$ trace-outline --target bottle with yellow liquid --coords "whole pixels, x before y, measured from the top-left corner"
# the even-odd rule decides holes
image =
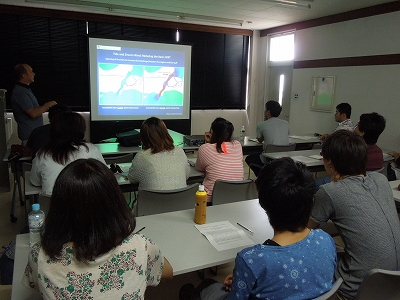
[[[207,198],[207,194],[205,190],[204,189],[204,185],[199,185],[198,191],[196,192],[195,199],[195,213],[194,222],[198,224],[205,224],[206,222],[206,218]]]

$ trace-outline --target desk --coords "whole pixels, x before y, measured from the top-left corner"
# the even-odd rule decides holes
[[[119,175],[119,173],[115,174],[117,181],[123,191],[123,192],[138,191],[138,183],[130,183],[128,179],[126,174],[127,174],[132,163],[121,163],[119,165],[124,173]],[[41,187],[32,185],[30,178],[30,171],[26,171],[25,174],[24,190],[26,196],[38,195],[41,191]],[[194,167],[190,166],[190,173],[188,178],[187,183],[190,184],[197,182],[202,182],[204,177],[204,172],[199,171]],[[192,158],[188,159],[195,162],[196,158]]]
[[[400,184],[400,180],[396,180],[394,181],[389,181],[390,186],[392,190],[395,202],[395,203],[398,213],[400,213],[400,190],[399,192],[398,187]]]
[[[302,161],[307,167],[311,172],[316,172],[325,171],[322,159],[314,159],[309,157],[315,155],[321,156],[320,155],[320,149],[314,149],[310,150],[290,151],[284,152],[280,152],[262,153],[264,154],[262,155],[268,159],[276,159],[284,157],[290,157],[292,158],[296,156],[301,156],[305,157],[307,161]],[[393,157],[389,155],[388,155],[386,150],[382,150],[383,152],[383,156],[384,162],[387,162],[393,159]]]
[[[217,251],[199,231],[194,226],[193,218],[194,216],[194,209],[186,210],[154,215],[138,217],[136,228],[147,227],[141,232],[153,240],[160,248],[163,254],[170,262],[174,270],[174,275],[177,275],[233,261],[237,253],[243,248],[238,248],[221,251]],[[254,243],[263,243],[265,240],[273,237],[273,230],[269,223],[267,215],[259,205],[257,199],[207,207],[207,223],[228,220],[235,226],[240,227],[235,223],[239,222],[254,231],[254,235],[250,235],[247,231],[244,231]],[[29,249],[29,234],[23,234],[17,236],[12,292],[11,300],[40,299],[32,296],[38,296],[35,292],[25,287],[21,280],[24,272],[28,257]]]
[[[323,171],[325,170],[322,159],[316,159],[310,158],[310,156],[315,155],[320,155],[320,149],[313,149],[311,150],[290,151],[284,152],[279,152],[263,153],[262,155],[268,159],[272,160],[284,157],[290,157],[292,158],[296,156],[301,156],[306,158],[307,160],[306,162],[302,161],[307,167],[311,172],[318,172]]]
[[[11,169],[13,176],[13,192],[11,206],[10,214],[11,222],[15,222],[18,220],[17,219],[14,214],[15,209],[15,205],[17,194],[18,193],[19,194],[20,204],[21,206],[25,205],[25,201],[22,195],[22,192],[20,178],[22,175],[22,163],[25,162],[29,162],[31,161],[31,157],[21,157],[20,159],[16,160],[9,161],[8,157],[10,156],[11,150],[9,147],[6,152],[5,156],[3,159],[4,162],[6,162],[10,163]]]
[[[104,155],[127,154],[132,153],[136,153],[141,151],[141,146],[124,147],[122,146],[117,142],[112,142],[110,143],[99,143],[94,145],[99,149],[99,150],[104,157]],[[199,146],[189,146],[184,144],[183,139],[184,135],[169,129],[167,130],[173,139],[175,147],[176,146],[182,147],[185,150],[197,150]],[[135,129],[139,131],[141,130]]]
[[[312,134],[306,134],[302,135],[290,135],[289,138],[289,143],[291,144],[295,143],[296,145],[296,150],[311,149],[314,144],[320,144],[321,142],[321,140],[317,137],[316,137]]]

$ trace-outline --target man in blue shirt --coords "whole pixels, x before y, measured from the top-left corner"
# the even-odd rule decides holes
[[[11,101],[14,118],[18,125],[18,136],[22,142],[23,145],[25,145],[33,129],[43,125],[43,118],[42,114],[57,103],[54,101],[50,101],[41,106],[40,107],[37,99],[32,92],[29,85],[34,82],[34,78],[35,74],[32,69],[28,64],[19,64],[14,67],[14,71],[16,78],[16,83],[11,96]]]

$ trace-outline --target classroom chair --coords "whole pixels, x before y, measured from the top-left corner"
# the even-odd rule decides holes
[[[330,291],[329,291],[314,300],[335,300],[338,290],[341,285],[343,281],[342,277],[336,280],[336,281],[332,287]]]
[[[141,216],[164,213],[169,212],[194,208],[195,204],[195,195],[198,188],[199,183],[196,183],[180,189],[166,190],[157,190],[143,189],[138,192],[137,208],[137,212],[136,216]]]
[[[255,182],[253,180],[247,179],[248,180],[234,181],[220,180],[216,180],[214,184],[212,196],[212,201],[213,205],[217,205],[222,204],[247,200],[256,199],[258,198],[258,194]]]
[[[392,300],[396,300],[400,299],[400,271],[391,271],[380,269],[371,269],[367,274],[363,280],[360,286],[356,295],[355,300],[374,300],[379,299]]]

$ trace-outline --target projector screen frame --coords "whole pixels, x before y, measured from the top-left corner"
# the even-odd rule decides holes
[[[91,107],[90,128],[90,138],[92,143],[109,142],[115,138],[115,134],[122,132],[140,128],[143,121],[148,118],[154,116],[158,117],[164,121],[169,129],[176,131],[183,134],[190,134],[191,120],[190,89],[190,82],[192,45],[183,43],[174,44],[169,41],[151,40],[143,40],[131,39],[124,37],[115,37],[92,35],[88,37],[88,52],[89,84],[91,100],[90,103]],[[108,45],[117,42],[123,43],[120,45],[133,45],[132,42],[142,46],[155,45],[166,45],[174,49],[189,49],[189,56],[185,51],[185,63],[184,82],[185,86],[184,101],[184,107],[185,113],[181,116],[168,116],[157,114],[141,115],[134,118],[130,115],[123,118],[112,116],[107,119],[95,117],[97,107],[94,107],[94,103],[92,99],[94,93],[98,94],[97,80],[93,91],[92,80],[94,64],[92,58],[94,53],[90,54],[91,48],[95,43],[104,42]],[[187,61],[189,58],[189,63],[187,68]],[[99,103],[96,99],[96,105]]]

